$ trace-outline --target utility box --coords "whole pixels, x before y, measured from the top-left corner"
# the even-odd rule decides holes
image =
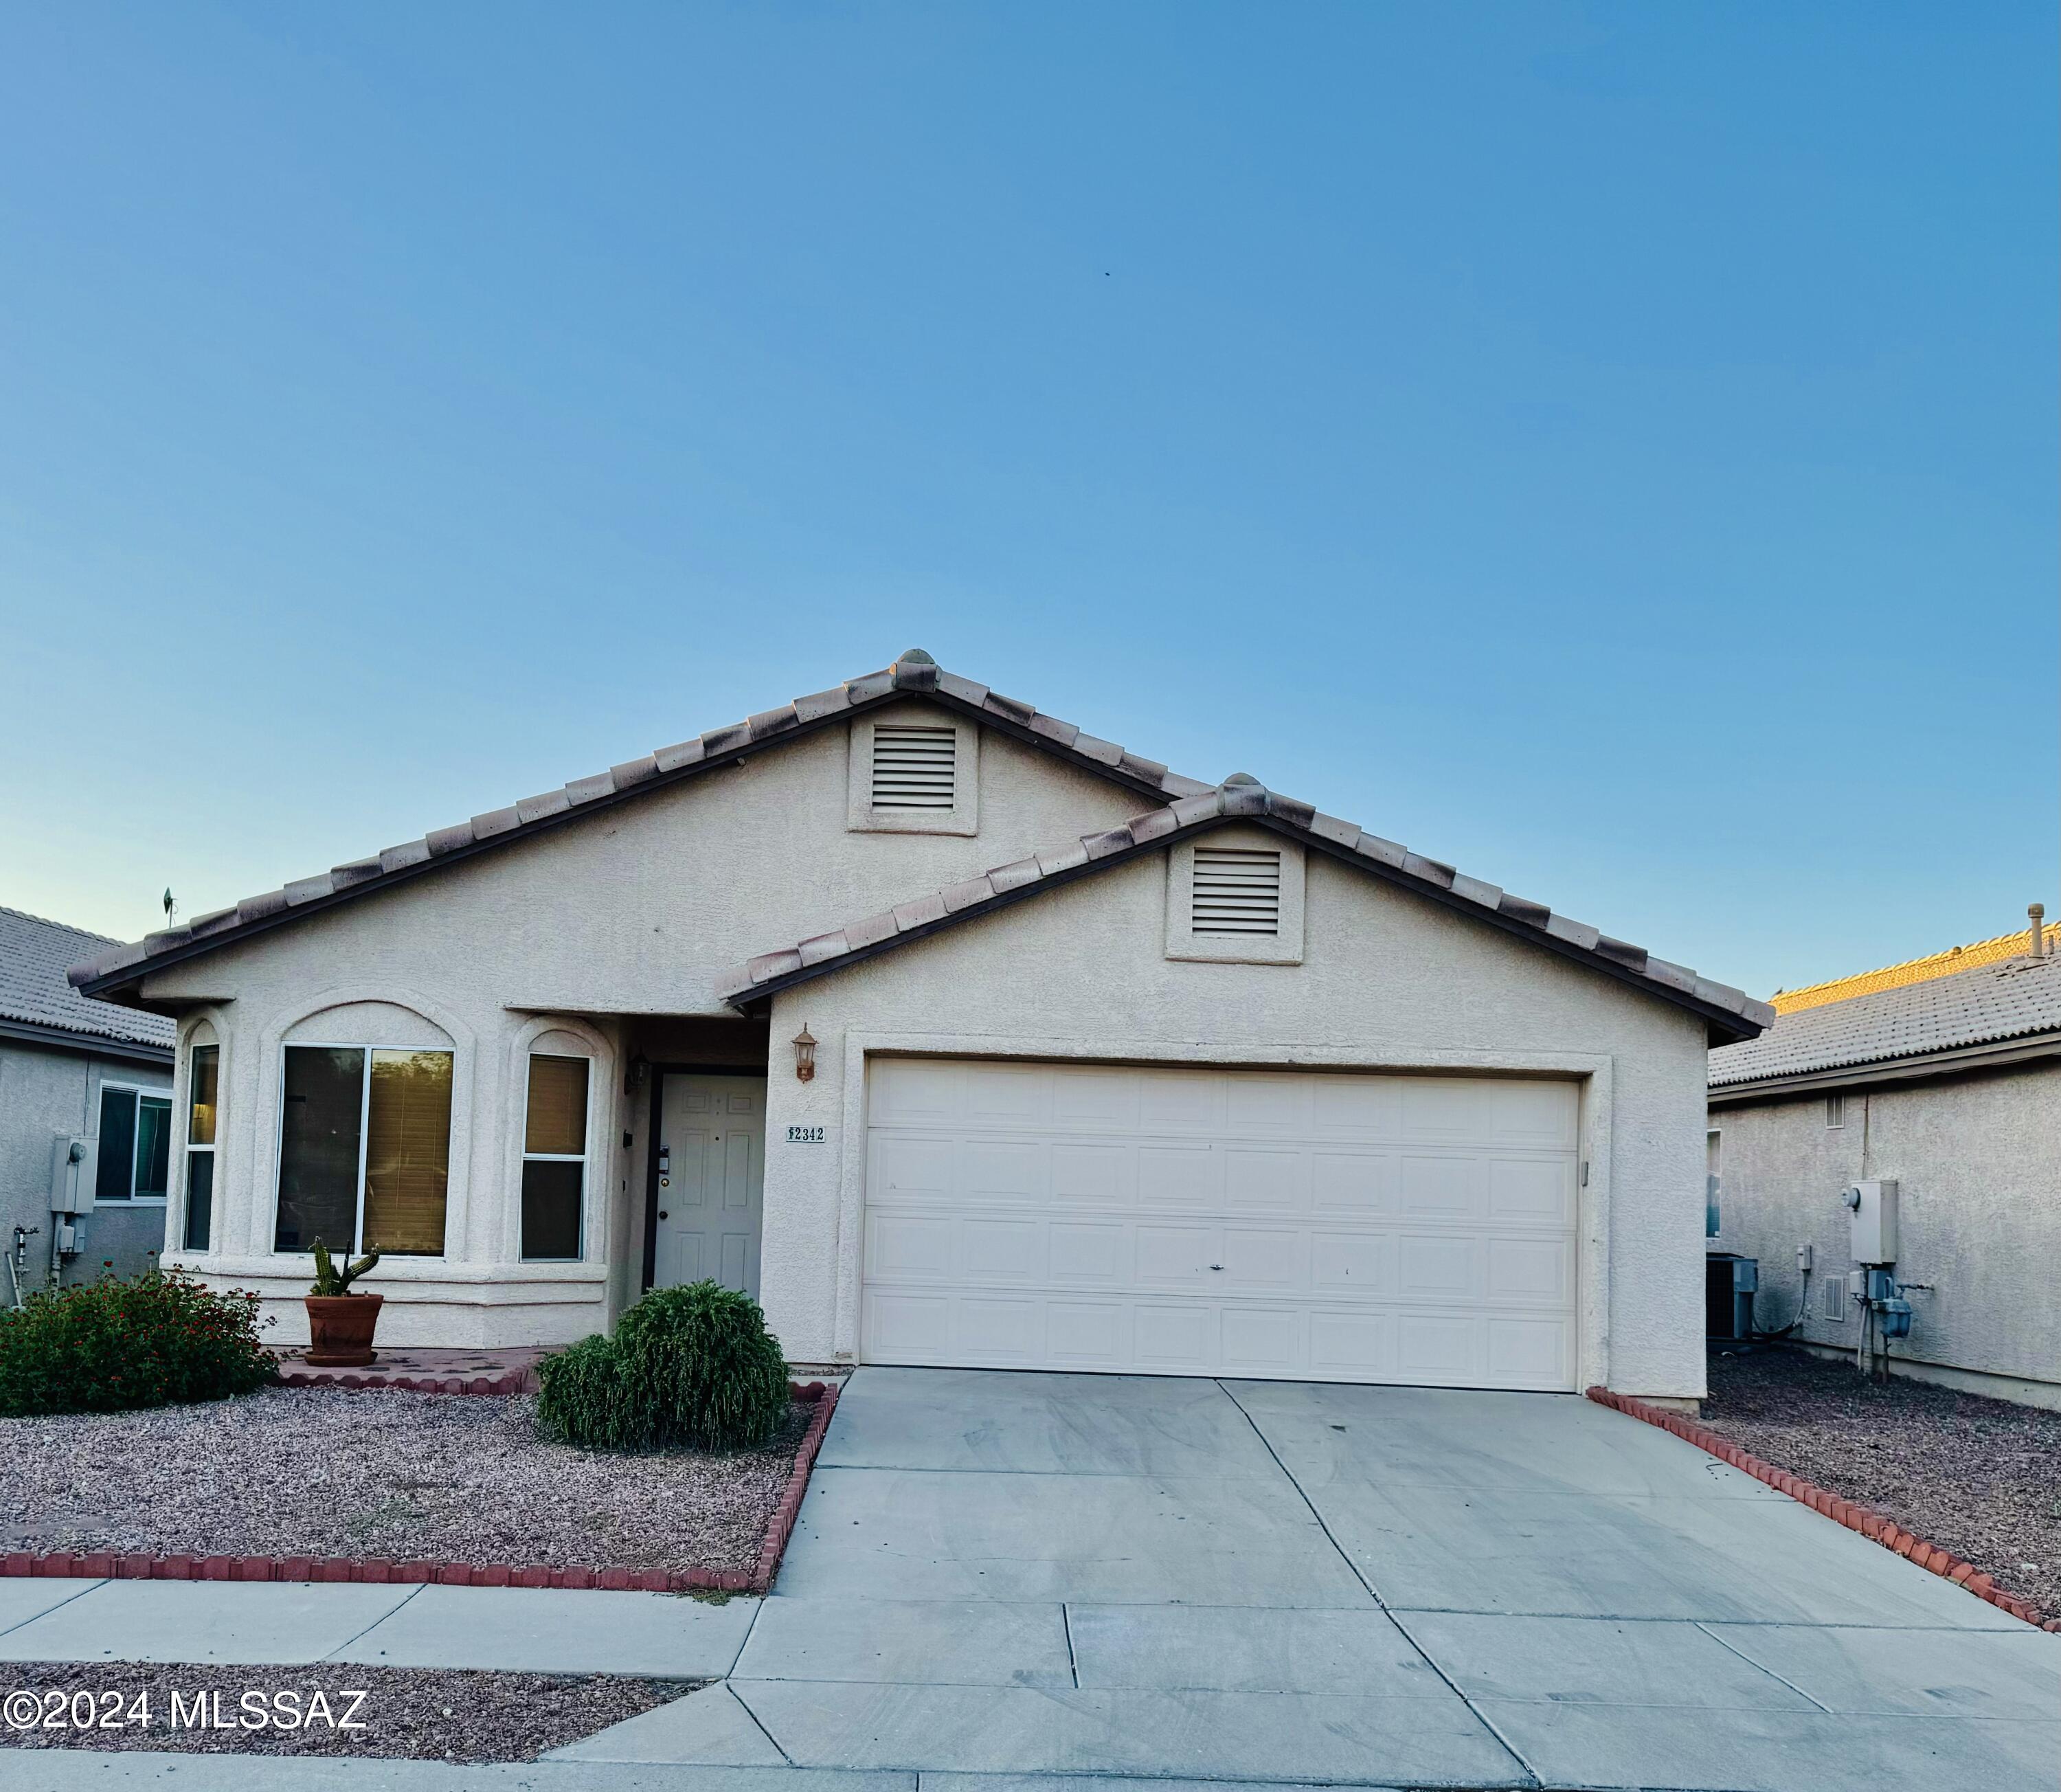
[[[1895,1180],[1859,1182],[1848,1187],[1843,1199],[1850,1211],[1851,1256],[1853,1261],[1863,1265],[1887,1265],[1898,1261],[1899,1183]]]
[[[98,1177],[98,1138],[59,1133],[54,1137],[50,1207],[54,1213],[84,1213],[94,1211]]]
[[[1707,1344],[1750,1348],[1753,1336],[1754,1297],[1758,1289],[1758,1260],[1730,1253],[1708,1253],[1706,1258]]]

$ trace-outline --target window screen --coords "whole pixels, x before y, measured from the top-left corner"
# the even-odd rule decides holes
[[[95,1201],[128,1201],[131,1195],[136,1149],[138,1097],[134,1090],[107,1089],[102,1093]]]

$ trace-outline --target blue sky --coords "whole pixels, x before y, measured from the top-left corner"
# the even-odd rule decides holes
[[[153,926],[165,885],[195,914],[928,647],[946,664],[1197,776],[1239,771],[1758,993],[2006,930],[2033,897],[2058,903],[2055,19],[2049,5],[1258,4],[36,6],[8,0],[0,32],[0,901],[126,936]]]

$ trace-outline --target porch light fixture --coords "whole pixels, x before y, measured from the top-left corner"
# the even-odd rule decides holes
[[[625,1093],[633,1095],[641,1090],[648,1079],[650,1068],[650,1060],[640,1052],[633,1059],[625,1078]]]
[[[809,1031],[805,1023],[803,1028],[792,1040],[795,1053],[797,1080],[806,1082],[812,1080],[815,1072],[814,1056],[817,1041]]]

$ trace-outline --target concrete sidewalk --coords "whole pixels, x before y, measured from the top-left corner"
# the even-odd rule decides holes
[[[534,1672],[637,1674],[667,1679],[717,1679],[731,1671],[760,1602],[741,1597],[723,1602],[648,1593],[422,1586],[0,1579],[0,1662],[118,1660],[295,1665],[322,1662]]]

